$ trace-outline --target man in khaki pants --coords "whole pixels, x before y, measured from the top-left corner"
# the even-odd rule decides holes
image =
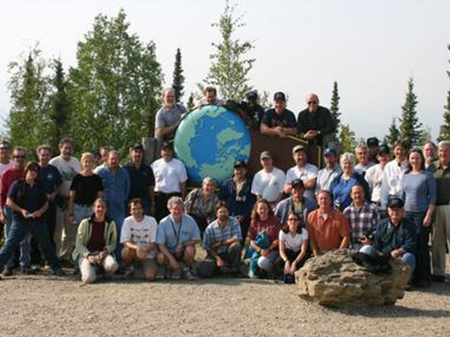
[[[77,230],[76,225],[69,220],[68,202],[71,184],[74,177],[80,170],[80,164],[77,158],[71,156],[74,144],[70,138],[63,138],[59,144],[60,155],[54,158],[50,162],[50,164],[56,167],[62,176],[62,183],[56,201],[57,206],[56,225],[54,239],[56,246],[56,250],[63,265],[73,265],[71,259],[71,255],[74,248]]]
[[[429,166],[429,170],[433,172],[436,180],[436,200],[435,219],[433,224],[432,243],[432,268],[433,272],[432,279],[433,282],[445,282],[446,250],[446,244],[450,247],[450,141],[441,141],[438,146],[438,160]]]

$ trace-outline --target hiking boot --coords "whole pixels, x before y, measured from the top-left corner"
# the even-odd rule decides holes
[[[59,269],[55,269],[53,272],[54,275],[57,276],[65,276],[66,274],[63,270],[62,268],[57,268]]]
[[[171,279],[172,277],[173,272],[171,268],[166,266],[165,268],[164,266],[164,271],[163,278],[166,279]]]
[[[188,280],[191,281],[197,280],[197,277],[193,275],[189,268],[190,267],[184,267],[182,271],[182,274],[183,278]]]
[[[432,275],[431,278],[432,282],[440,283],[445,282],[445,276],[443,275]]]
[[[13,274],[13,269],[9,267],[7,267],[5,266],[3,271],[2,276],[12,276]]]
[[[133,267],[127,267],[129,268],[125,268],[125,272],[123,276],[123,279],[126,280],[132,279],[132,278],[134,275],[135,271]]]
[[[31,267],[26,266],[22,266],[20,269],[20,272],[24,275],[31,275],[35,274],[35,271],[30,268]]]

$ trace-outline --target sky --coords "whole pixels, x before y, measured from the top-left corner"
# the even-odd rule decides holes
[[[284,91],[289,98],[288,108],[296,114],[305,108],[305,95],[311,92],[317,93],[323,106],[329,106],[334,80],[339,86],[341,119],[360,137],[378,136],[381,140],[386,134],[393,118],[401,116],[401,107],[405,101],[408,79],[413,76],[419,103],[417,107],[419,120],[430,128],[433,138],[437,137],[443,117],[450,81],[446,72],[450,70],[450,53],[447,48],[450,43],[450,0],[271,0],[237,0],[236,15],[242,15],[243,26],[236,31],[236,38],[252,41],[255,47],[247,56],[256,59],[248,82],[260,92],[267,91],[272,95],[277,91]],[[171,86],[176,48],[181,49],[187,97],[206,76],[210,64],[209,55],[215,51],[211,43],[220,41],[219,30],[210,25],[218,20],[225,5],[225,0],[128,0],[124,1],[106,0],[0,0],[0,117],[5,119],[10,109],[8,64],[19,59],[38,43],[45,58],[60,58],[66,69],[76,65],[77,44],[93,26],[94,18],[99,14],[115,16],[122,7],[130,24],[130,32],[137,34],[144,43],[152,41],[156,44],[156,53],[165,77],[165,84]]]

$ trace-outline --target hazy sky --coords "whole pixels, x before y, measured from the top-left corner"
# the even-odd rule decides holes
[[[302,0],[298,1],[280,0],[237,0],[237,13],[242,15],[246,25],[237,31],[239,37],[254,41],[255,48],[249,56],[257,59],[251,74],[251,85],[261,91],[284,91],[289,97],[288,107],[296,113],[305,107],[304,96],[309,92],[318,93],[322,105],[329,106],[333,81],[338,80],[342,118],[359,137],[384,136],[394,116],[400,116],[409,77],[414,77],[420,120],[431,128],[433,137],[437,136],[450,83],[445,71],[450,70],[448,46],[450,42],[450,1],[386,0]],[[138,34],[143,42],[154,41],[157,49],[157,56],[165,75],[166,84],[171,85],[176,48],[181,48],[187,94],[196,88],[196,84],[206,77],[209,65],[209,55],[213,50],[211,43],[219,40],[219,31],[210,24],[217,21],[224,7],[225,1],[207,0],[138,0],[116,1],[110,0],[44,1],[0,0],[0,80],[0,116],[5,117],[9,110],[8,74],[7,65],[38,42],[45,58],[60,57],[66,68],[76,65],[76,45],[92,27],[95,16],[101,13],[110,16],[116,16],[120,8],[124,9],[131,24],[130,31]]]

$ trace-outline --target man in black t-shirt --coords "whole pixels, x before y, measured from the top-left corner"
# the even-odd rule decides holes
[[[319,97],[315,94],[311,93],[306,96],[307,109],[300,112],[298,116],[298,133],[303,139],[307,140],[309,145],[316,145],[323,146],[327,145],[326,140],[324,141],[325,136],[329,136],[335,132],[336,126],[329,110],[325,107],[319,106]]]
[[[262,120],[260,129],[262,134],[278,136],[279,137],[284,138],[289,135],[296,135],[297,132],[296,127],[297,125],[294,113],[286,108],[286,98],[283,92],[277,92],[274,96],[274,108],[270,109],[265,112]]]
[[[142,203],[143,210],[145,215],[154,215],[155,207],[155,195],[154,191],[155,183],[155,179],[153,171],[149,165],[145,164],[144,159],[144,149],[142,144],[136,143],[130,148],[131,160],[126,164],[124,166],[128,173],[130,178],[130,191],[129,200],[140,198]]]

